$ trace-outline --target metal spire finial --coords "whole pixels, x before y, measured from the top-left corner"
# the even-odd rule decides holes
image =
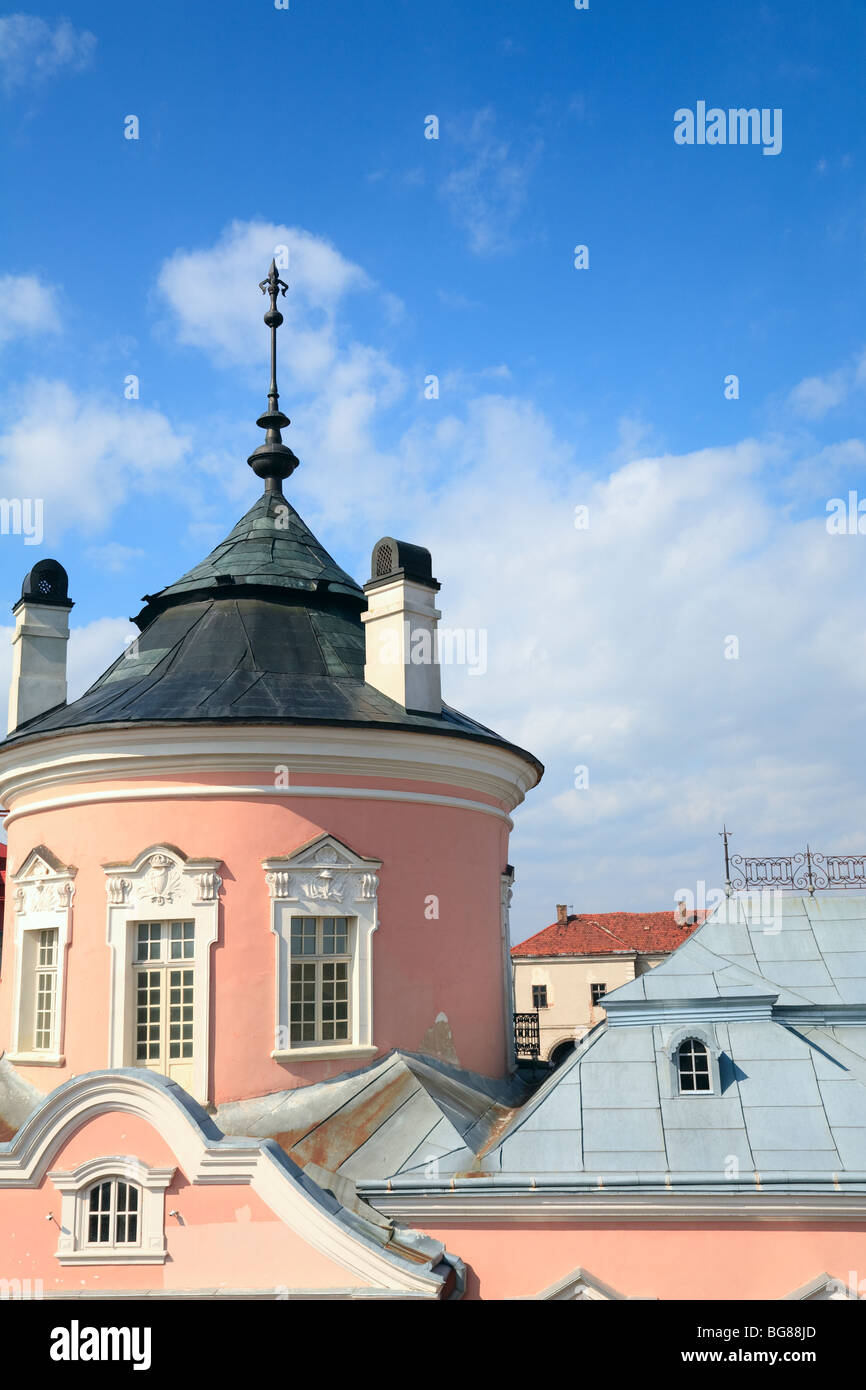
[[[278,327],[283,323],[283,316],[277,308],[277,300],[280,293],[285,294],[289,286],[280,278],[273,258],[267,277],[258,284],[262,293],[270,295],[270,306],[264,316],[264,321],[271,331],[271,375],[268,393],[268,409],[255,423],[266,431],[265,442],[257,448],[247,461],[258,476],[264,479],[265,492],[281,493],[281,482],[298,467],[299,460],[282,441],[280,431],[291,423],[280,409],[276,375],[276,335]]]
[[[729,846],[729,838],[732,832],[728,831],[726,826],[723,822],[723,831],[718,833],[723,839],[724,847],[725,869],[725,886],[726,896],[731,896],[733,892],[730,875]]]

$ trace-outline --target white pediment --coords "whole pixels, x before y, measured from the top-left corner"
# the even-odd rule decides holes
[[[622,1300],[626,1297],[601,1282],[581,1268],[577,1268],[564,1278],[535,1296],[539,1301],[613,1301]]]
[[[378,887],[377,871],[381,866],[381,861],[362,857],[334,837],[325,835],[287,856],[276,856],[263,861],[269,891],[272,897],[298,901],[310,905],[330,905],[333,911],[360,901],[376,899]]]

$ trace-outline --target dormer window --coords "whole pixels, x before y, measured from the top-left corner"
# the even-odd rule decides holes
[[[133,1157],[113,1155],[87,1160],[74,1171],[57,1170],[49,1172],[48,1177],[61,1197],[57,1258],[61,1265],[164,1264],[167,1256],[164,1223],[165,1193],[175,1175],[174,1167],[151,1168]]]
[[[677,1069],[679,1081],[679,1090],[681,1094],[708,1093],[712,1091],[712,1082],[709,1052],[705,1044],[696,1038],[692,1037],[682,1042],[677,1051]]]

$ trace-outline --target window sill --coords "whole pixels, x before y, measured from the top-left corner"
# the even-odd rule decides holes
[[[167,1255],[165,1251],[159,1253],[121,1250],[117,1249],[100,1253],[90,1250],[57,1252],[56,1257],[61,1265],[92,1265],[96,1266],[121,1265],[166,1264]]]
[[[37,1052],[7,1052],[4,1057],[13,1064],[28,1065],[57,1066],[65,1066],[65,1055],[53,1053]]]
[[[379,1049],[374,1045],[337,1044],[295,1048],[286,1050],[273,1050],[270,1055],[273,1059],[282,1062],[295,1062],[309,1060],[324,1060],[344,1058],[368,1058],[376,1054]]]

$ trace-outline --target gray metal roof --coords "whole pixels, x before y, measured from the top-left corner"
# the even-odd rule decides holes
[[[608,1019],[584,1038],[571,1058],[527,1101],[485,1087],[468,1074],[398,1054],[349,1078],[287,1094],[279,1103],[279,1132],[274,1122],[273,1097],[220,1110],[222,1127],[258,1133],[246,1109],[258,1107],[260,1121],[301,1164],[310,1161],[353,1178],[361,1194],[447,1192],[454,1185],[476,1192],[526,1188],[722,1191],[866,1191],[866,977],[862,973],[866,935],[866,898],[826,896],[818,898],[774,897],[769,913],[754,901],[728,900],[666,962],[605,998]],[[713,1092],[680,1095],[674,1060],[678,1044],[691,1035],[701,1038],[718,1058]]]
[[[738,1179],[803,1187],[818,1181],[849,1181],[866,1191],[866,898],[774,896],[727,900],[666,962],[606,996],[607,1022],[587,1036],[574,1055],[518,1113],[479,1161],[481,1172],[601,1178],[606,1185],[629,1179],[662,1186],[685,1176],[705,1187],[734,1187]],[[718,1051],[718,1085],[712,1094],[680,1095],[673,1060],[679,1041],[694,1034]]]
[[[217,1108],[218,1123],[225,1132],[274,1137],[301,1167],[313,1166],[359,1182],[374,1173],[438,1171],[439,1165],[463,1167],[474,1162],[476,1150],[487,1144],[528,1092],[518,1080],[495,1082],[427,1058],[395,1052],[369,1066],[329,1082],[251,1100],[226,1103]]]

